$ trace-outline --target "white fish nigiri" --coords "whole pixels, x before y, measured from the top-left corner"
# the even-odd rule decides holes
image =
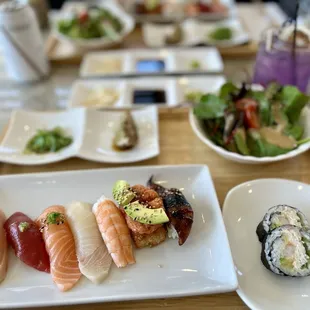
[[[67,217],[74,236],[78,261],[79,261],[79,266],[81,273],[94,283],[99,284],[107,277],[112,261],[112,259],[101,236],[101,234],[98,228],[96,219],[92,211],[92,207],[90,204],[79,202],[73,202],[67,206]]]

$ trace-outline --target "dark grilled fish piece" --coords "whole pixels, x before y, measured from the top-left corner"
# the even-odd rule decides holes
[[[193,221],[194,213],[191,206],[186,199],[182,192],[175,188],[167,189],[160,185],[153,182],[153,176],[147,181],[147,186],[156,191],[163,200],[165,209],[170,221],[169,226],[174,228],[178,236],[179,241],[179,245],[184,244],[188,237],[190,233]]]

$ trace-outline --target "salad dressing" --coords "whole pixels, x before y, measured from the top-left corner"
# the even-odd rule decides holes
[[[259,130],[261,135],[265,140],[265,141],[269,143],[279,147],[283,149],[292,149],[296,147],[296,143],[294,139],[289,136],[284,135],[283,133],[278,131],[277,129],[269,127],[263,127]]]

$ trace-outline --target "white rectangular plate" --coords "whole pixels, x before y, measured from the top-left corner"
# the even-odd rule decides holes
[[[200,91],[206,93],[215,93],[225,81],[225,77],[218,75],[220,76],[191,76],[175,78],[173,77],[150,77],[127,79],[103,79],[81,80],[74,82],[68,104],[68,108],[80,107],[92,89],[112,89],[117,90],[119,97],[113,106],[109,107],[109,109],[113,109],[135,107],[146,107],[155,106],[159,108],[166,107],[172,108],[184,101],[184,95],[189,91]],[[155,90],[153,89],[165,91],[166,99],[166,104],[133,104],[133,96],[134,90]],[[202,64],[214,69],[214,63],[210,62],[204,63]],[[198,57],[203,55],[199,53],[195,54],[192,59],[203,59]],[[184,57],[184,55],[181,51],[179,57]],[[184,64],[185,67],[189,62]]]
[[[119,270],[113,265],[107,280],[97,287],[84,277],[70,292],[62,293],[54,286],[50,275],[39,272],[23,264],[11,253],[9,263],[9,269],[7,277],[0,286],[0,308],[5,309],[16,307],[26,307],[71,304],[172,297],[226,292],[235,290],[238,285],[225,230],[217,198],[209,171],[206,166],[192,165],[194,166],[160,166],[142,167],[66,172],[59,172],[27,175],[5,176],[0,176],[0,197],[3,210],[7,217],[17,211],[24,212],[34,219],[48,206],[54,204],[66,204],[74,200],[79,200],[93,203],[102,193],[111,198],[111,193],[114,182],[120,179],[125,179],[132,184],[145,184],[151,174],[166,187],[175,187],[181,189],[193,208],[195,214],[193,227],[190,236],[184,245],[180,247],[176,240],[167,240],[161,245],[151,249],[147,248],[135,251],[137,264]]]
[[[88,53],[84,56],[80,71],[80,76],[85,77],[108,76],[109,74],[101,70],[101,67],[104,68],[103,62],[112,59],[118,59],[121,64],[121,68],[120,72],[115,72],[114,75],[142,75],[167,74],[184,72],[192,72],[192,68],[185,68],[183,63],[184,59],[177,56],[181,53],[186,57],[190,59],[194,57],[202,57],[204,63],[212,64],[201,68],[206,72],[223,72],[223,61],[217,49],[213,47],[199,47],[197,48],[185,49],[164,48],[155,50],[151,49],[136,49],[121,51],[97,52]],[[151,60],[162,60],[165,64],[165,69],[161,72],[137,72],[137,62],[144,59]],[[151,39],[152,42],[156,42],[156,40]]]

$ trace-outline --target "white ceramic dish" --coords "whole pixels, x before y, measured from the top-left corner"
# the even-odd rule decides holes
[[[77,47],[84,50],[89,50],[101,48],[110,48],[122,42],[126,36],[132,32],[134,28],[135,24],[134,19],[128,14],[114,1],[105,1],[104,3],[100,3],[100,7],[106,8],[123,23],[123,30],[119,34],[119,38],[112,40],[108,38],[84,39],[74,39],[67,36],[59,32],[57,25],[59,20],[70,18],[71,12],[72,10],[79,11],[83,10],[87,6],[81,4],[75,5],[73,4],[64,8],[59,15],[57,15],[53,21],[53,32],[56,37],[61,40],[68,42]]]
[[[42,165],[67,159],[76,155],[82,143],[85,113],[84,109],[76,109],[71,111],[57,112],[39,112],[18,110],[13,112],[9,124],[9,126],[1,143],[0,162],[4,162],[13,164],[34,165]],[[24,154],[25,147],[29,139],[35,135],[38,129],[52,129],[58,126],[64,128],[65,132],[73,138],[73,143],[69,146],[56,153],[51,153],[40,155]]]
[[[136,122],[140,139],[138,144],[134,149],[124,152],[117,152],[112,150],[112,141],[116,130],[117,122],[122,117],[122,112],[89,110],[81,108],[73,109],[63,112],[39,112],[17,111],[13,112],[8,129],[0,146],[0,162],[23,165],[39,165],[51,163],[63,160],[72,157],[79,157],[99,162],[122,163],[135,162],[148,159],[159,154],[158,120],[156,107],[150,107],[131,111]],[[51,129],[57,126],[64,128],[73,138],[73,144],[57,153],[50,153],[42,155],[33,154],[25,155],[24,151],[27,141],[36,133],[37,129],[47,128]]]
[[[280,161],[295,157],[309,150],[310,148],[310,142],[305,143],[301,145],[297,148],[285,154],[280,155],[272,157],[262,157],[246,156],[236,153],[230,152],[212,142],[208,137],[201,123],[195,116],[192,108],[189,113],[189,118],[190,124],[194,132],[199,139],[218,154],[224,158],[236,162],[246,164],[266,164]],[[304,128],[304,134],[303,138],[310,137],[310,107],[306,106],[303,110],[301,115],[300,122]],[[253,88],[257,90],[261,89],[262,87],[258,85],[254,85]]]
[[[244,28],[238,19],[230,19],[216,23],[206,22],[194,19],[189,19],[181,23],[180,26],[183,32],[183,37],[181,41],[175,45],[180,46],[193,46],[199,44],[209,44],[221,47],[230,47],[245,44],[250,40],[249,35]],[[153,48],[166,46],[165,40],[167,36],[173,33],[174,25],[164,24],[162,25],[147,23],[143,25],[143,38],[146,45]],[[230,40],[216,41],[210,39],[208,34],[218,27],[229,27],[232,31],[233,35]]]
[[[105,90],[115,90],[118,94],[118,98],[113,105],[107,107],[114,108],[118,108],[128,106],[130,106],[130,102],[128,100],[128,88],[127,84],[123,79],[122,81],[118,80],[101,80],[81,81],[83,80],[74,82],[69,99],[68,107],[71,108],[81,107],[98,109],[99,108],[103,108],[106,106],[98,104],[91,106],[85,106],[85,102],[87,102],[91,93],[95,91]]]
[[[192,165],[194,166],[164,166],[142,167],[66,172],[60,172],[0,177],[0,197],[6,217],[17,211],[24,212],[32,218],[36,218],[44,208],[56,203],[65,204],[74,200],[93,202],[103,194],[110,197],[115,180],[125,179],[132,184],[144,184],[152,173],[164,186],[180,188],[191,204],[195,213],[195,218],[191,233],[185,244],[180,247],[176,240],[167,240],[159,246],[151,249],[135,250],[136,264],[128,267],[119,269],[113,266],[108,277],[105,282],[96,286],[84,277],[70,292],[60,293],[53,283],[50,275],[40,272],[26,266],[11,253],[7,278],[0,285],[0,309],[20,307],[50,306],[156,298],[162,298],[219,293],[234,291],[237,287],[237,280],[220,209],[210,174],[206,166]]]
[[[241,45],[247,43],[250,39],[249,35],[242,25],[239,19],[230,19],[216,23],[206,23],[200,22],[198,26],[199,32],[201,35],[200,42],[204,42],[210,44],[220,47],[231,47]],[[232,38],[228,40],[211,40],[209,37],[210,32],[214,31],[217,27],[229,27],[232,31]]]
[[[306,184],[288,180],[274,179],[261,179],[242,184],[232,189],[228,194],[225,200],[223,210],[223,214],[235,265],[238,276],[239,288],[237,292],[246,304],[253,310],[304,310],[309,308],[309,303],[310,277],[300,278],[294,278],[279,276],[275,275],[264,267],[260,259],[261,245],[256,235],[256,230],[257,226],[269,208],[275,205],[282,204],[286,204],[299,208],[310,220],[310,210],[309,206],[310,186]]]
[[[218,73],[222,72],[224,67],[222,59],[217,49],[213,47],[198,47],[200,48],[180,49],[167,48],[155,50],[147,49],[140,49],[120,51],[96,52],[87,53],[83,58],[82,64],[80,68],[80,77],[92,77],[114,75],[149,75],[160,74],[193,72],[193,69],[189,66],[185,66],[184,63],[189,64],[194,58],[196,58],[204,63],[200,71]],[[164,70],[160,72],[139,72],[136,65],[137,61],[144,60],[162,60],[165,64]],[[116,59],[121,63],[121,69],[114,72],[104,72],[102,63],[107,60],[115,60]]]
[[[86,116],[85,128],[85,132],[82,145],[77,155],[81,158],[98,162],[121,163],[129,163],[141,161],[158,156],[160,152],[159,145],[158,119],[156,107],[149,107],[145,109],[137,110],[131,112],[136,123],[139,137],[139,141],[136,147],[125,152],[117,152],[112,147],[112,141],[123,114],[122,112],[100,112],[93,110],[88,112]]]
[[[205,92],[214,92],[218,90],[221,85],[225,82],[225,78],[222,76],[188,76],[179,78],[167,77],[137,78],[129,79],[103,79],[81,80],[74,83],[72,89],[68,104],[68,108],[80,107],[88,96],[90,91],[94,89],[116,89],[119,93],[119,99],[109,109],[127,108],[133,106],[137,107],[142,106],[157,106],[158,108],[167,107],[172,108],[185,101],[185,95],[188,91],[199,90]],[[161,104],[133,104],[133,94],[134,90],[165,90],[166,102]],[[96,108],[101,108],[97,106]]]

